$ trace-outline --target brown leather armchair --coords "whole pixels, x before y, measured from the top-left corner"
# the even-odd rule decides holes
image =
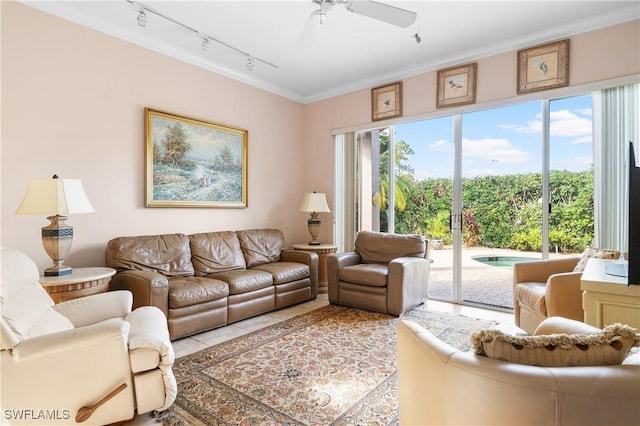
[[[427,254],[427,243],[423,236],[415,235],[404,235],[365,231],[360,231],[356,238],[354,252],[332,254],[327,259],[328,295],[330,303],[350,306],[380,312],[399,315],[423,302],[427,297],[427,290],[429,270],[429,262],[426,258]]]
[[[580,321],[584,321],[584,313],[582,307],[582,292],[580,288],[580,279],[583,273],[573,271],[580,259],[578,256],[565,258],[516,263],[513,270],[514,317],[516,325],[531,335],[538,325],[547,317],[558,316]]]

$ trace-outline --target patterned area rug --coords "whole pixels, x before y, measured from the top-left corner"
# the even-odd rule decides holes
[[[157,415],[157,420],[169,425],[398,425],[396,331],[397,317],[339,306],[329,305],[249,334],[178,359],[173,368],[178,384],[178,397],[170,409]],[[418,322],[446,342],[465,351],[470,348],[469,335],[474,331],[495,326],[495,322],[429,311],[421,305],[405,314],[403,318]]]

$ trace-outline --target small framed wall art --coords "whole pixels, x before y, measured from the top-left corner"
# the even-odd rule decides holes
[[[436,108],[448,107],[475,103],[476,99],[476,85],[477,63],[466,64],[442,69],[437,71],[437,93]]]
[[[247,167],[248,131],[175,115],[146,108],[145,113],[146,171],[146,207],[205,207],[247,208]]]
[[[520,94],[566,86],[569,84],[569,39],[567,39],[525,49],[519,50],[517,54],[517,93]]]
[[[398,82],[389,84],[371,89],[372,105],[372,121],[377,121],[402,116],[402,82]]]

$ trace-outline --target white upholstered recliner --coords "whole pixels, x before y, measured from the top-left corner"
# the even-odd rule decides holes
[[[95,410],[82,424],[94,424],[103,425],[133,418],[136,411],[140,414],[154,410],[162,411],[168,408],[176,398],[177,386],[171,368],[174,358],[164,315],[156,307],[143,307],[131,312],[132,294],[126,291],[108,292],[55,304],[39,283],[39,274],[36,264],[24,254],[14,249],[0,248],[1,267],[0,300],[1,317],[0,322],[1,349],[0,418],[11,424],[49,425],[58,424],[75,424],[80,407],[93,405],[115,390],[120,390]]]

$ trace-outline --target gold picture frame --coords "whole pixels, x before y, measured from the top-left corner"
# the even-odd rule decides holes
[[[517,93],[520,94],[566,86],[569,84],[569,39],[558,41],[520,50],[517,53]]]
[[[145,179],[145,207],[205,207],[244,208],[248,207],[247,186],[248,131],[145,108],[145,136],[146,156]]]
[[[437,71],[437,93],[436,108],[440,108],[470,104],[476,103],[477,63],[470,63],[442,69]]]
[[[402,116],[402,82],[398,82],[389,84],[371,89],[372,111],[372,121],[377,121]]]

